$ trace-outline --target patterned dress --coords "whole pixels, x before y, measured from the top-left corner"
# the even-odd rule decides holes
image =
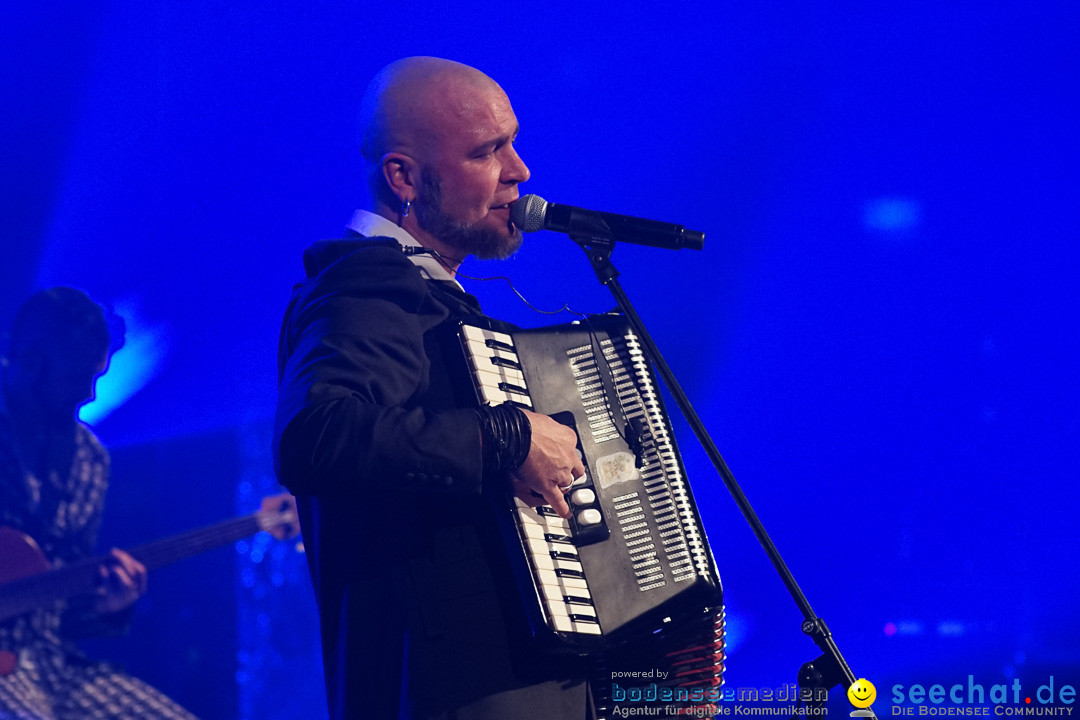
[[[89,604],[72,601],[36,611],[0,624],[0,650],[15,667],[0,676],[0,720],[196,719],[155,689],[105,663],[89,661],[70,639],[105,632],[122,632],[131,614],[125,611],[111,616],[98,616]],[[91,431],[83,424],[75,424],[72,465],[68,474],[52,471],[38,478],[19,453],[10,417],[0,395],[0,523],[33,537],[48,559],[58,566],[93,555],[102,514],[109,473],[109,455]]]

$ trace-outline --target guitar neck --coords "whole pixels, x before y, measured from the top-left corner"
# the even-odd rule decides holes
[[[128,552],[150,570],[170,564],[189,556],[201,553],[255,534],[264,527],[260,522],[260,514],[255,514],[223,521],[214,525],[189,531],[154,541],[129,549]],[[97,558],[99,564],[105,558]]]

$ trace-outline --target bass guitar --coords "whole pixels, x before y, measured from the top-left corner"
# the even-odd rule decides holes
[[[0,623],[56,601],[96,592],[101,567],[110,561],[111,555],[90,558],[55,568],[31,538],[9,527],[0,527]],[[255,513],[161,539],[126,550],[150,571],[187,557],[227,544],[265,530],[279,540],[296,536],[299,531],[295,498],[288,494],[263,498],[261,509]]]

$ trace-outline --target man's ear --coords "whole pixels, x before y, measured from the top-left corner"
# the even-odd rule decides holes
[[[382,158],[381,167],[383,176],[391,192],[397,197],[400,202],[415,201],[419,194],[420,169],[416,161],[409,156],[401,153],[392,152],[385,154]]]

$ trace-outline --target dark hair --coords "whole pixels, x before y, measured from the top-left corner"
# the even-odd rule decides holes
[[[58,286],[35,293],[19,309],[14,320],[10,336],[10,352],[12,357],[18,357],[27,353],[39,352],[47,345],[67,345],[84,341],[87,347],[103,356],[120,348],[124,340],[124,320],[92,300],[85,292],[72,287]]]

